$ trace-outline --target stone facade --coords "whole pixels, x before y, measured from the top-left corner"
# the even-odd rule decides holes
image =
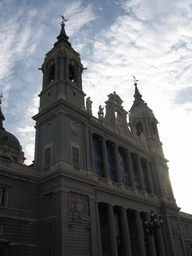
[[[116,92],[109,94],[105,110],[100,105],[98,115],[98,119],[92,115],[92,102],[89,96],[84,106],[85,95],[82,89],[82,76],[83,68],[79,55],[70,45],[62,22],[61,32],[52,50],[48,52],[42,66],[43,78],[43,84],[40,99],[39,113],[33,117],[36,122],[35,160],[33,166],[25,166],[22,162],[24,158],[23,153],[19,151],[13,154],[20,156],[18,160],[11,157],[13,150],[5,145],[0,145],[4,153],[0,154],[0,187],[1,191],[0,206],[0,255],[45,256],[74,255],[91,256],[118,256],[122,255],[141,256],[176,256],[191,255],[192,245],[192,216],[180,212],[176,204],[170,183],[167,162],[164,156],[161,142],[159,138],[156,119],[152,111],[143,100],[135,82],[135,89],[134,102],[129,112],[129,124],[127,124],[127,112],[123,107],[123,102]]]

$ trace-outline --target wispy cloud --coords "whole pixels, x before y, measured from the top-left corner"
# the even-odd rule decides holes
[[[172,104],[174,100],[174,94],[179,88],[183,86],[181,82],[185,73],[185,80],[191,67],[190,61],[192,57],[189,53],[189,48],[191,48],[190,35],[185,32],[191,29],[191,21],[186,24],[186,20],[190,19],[191,15],[188,10],[191,8],[189,3],[181,6],[179,1],[171,1],[167,2],[151,1],[144,2],[137,0],[135,1],[128,1],[122,5],[126,13],[128,14],[118,17],[107,31],[102,31],[97,37],[94,44],[94,53],[92,63],[90,63],[91,72],[85,75],[85,80],[88,84],[93,86],[92,94],[96,95],[95,90],[97,90],[98,79],[104,81],[106,91],[112,89],[119,85],[121,93],[126,91],[127,85],[131,83],[132,75],[139,76],[141,83],[146,85],[143,91],[148,94],[148,98],[153,98],[155,102],[159,96],[166,91],[163,98],[168,104]],[[158,90],[159,94],[154,94],[154,87]],[[174,82],[174,86],[169,85]],[[170,97],[171,92],[173,97]]]
[[[86,4],[82,1],[68,2],[70,1],[56,2],[49,1],[44,5],[31,3],[30,6],[26,1],[15,2],[2,1],[1,6],[4,11],[4,17],[0,16],[2,21],[0,29],[0,53],[1,91],[4,95],[4,99],[2,107],[6,118],[4,126],[8,130],[13,133],[18,137],[23,148],[27,155],[27,157],[31,162],[34,154],[27,154],[31,151],[25,149],[29,148],[28,144],[34,143],[34,122],[30,117],[38,112],[38,104],[39,100],[37,96],[41,89],[42,74],[37,69],[42,63],[46,52],[50,50],[60,30],[59,23],[61,21],[60,14],[64,14],[68,16],[68,31],[70,36],[77,32],[85,25],[96,18],[92,10],[92,4]]]
[[[179,91],[176,96],[175,101],[178,104],[184,104],[189,102],[192,103],[192,87],[190,86],[191,87],[184,88]],[[192,105],[191,106],[192,108]]]

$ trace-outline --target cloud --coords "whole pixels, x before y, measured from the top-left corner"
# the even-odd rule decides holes
[[[190,86],[191,87],[184,88],[179,91],[176,96],[175,101],[176,104],[184,104],[190,102],[192,103],[192,87]]]
[[[174,102],[174,98],[177,91],[184,86],[183,80],[189,80],[191,65],[192,54],[189,54],[191,48],[190,35],[185,32],[191,30],[192,24],[189,20],[191,16],[190,12],[187,10],[191,8],[187,1],[181,6],[179,1],[171,1],[167,2],[151,1],[144,2],[135,0],[137,1],[128,1],[122,5],[127,14],[118,17],[111,25],[108,30],[104,30],[97,34],[94,42],[92,63],[90,62],[88,70],[83,77],[86,85],[86,90],[90,85],[92,88],[90,94],[94,95],[94,101],[99,105],[102,98],[106,90],[111,92],[115,88],[119,88],[123,96],[126,91],[131,101],[133,90],[129,89],[132,83],[132,76],[134,75],[140,80],[139,85],[142,90],[147,96],[146,100],[150,99],[156,107],[156,102],[165,102],[170,109]],[[99,98],[95,97],[98,92],[98,84],[104,84],[105,90],[100,89]],[[159,97],[163,94],[163,99]],[[126,107],[130,107],[127,103]]]
[[[51,48],[56,40],[56,36],[60,33],[60,27],[59,23],[61,19],[57,13],[69,15],[67,24],[66,26],[70,36],[76,33],[80,30],[87,24],[96,18],[93,12],[91,4],[87,4],[82,1],[63,1],[59,1],[38,2],[32,2],[20,1],[19,5],[16,1],[2,1],[1,4],[2,11],[0,32],[2,36],[0,38],[0,53],[1,91],[4,97],[2,108],[6,118],[5,123],[5,128],[17,136],[25,150],[28,146],[29,140],[34,143],[34,122],[30,117],[38,112],[38,106],[39,100],[37,96],[41,90],[42,78],[42,73],[37,70],[41,65],[45,55]],[[79,44],[79,42],[84,42],[83,38],[88,34],[82,32],[79,36],[78,40],[70,40],[82,49],[85,47],[84,43]],[[33,154],[27,156],[31,161],[33,158]],[[28,127],[32,127],[30,131]]]

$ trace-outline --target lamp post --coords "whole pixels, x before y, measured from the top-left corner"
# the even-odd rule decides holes
[[[156,230],[162,227],[163,223],[163,219],[162,216],[159,216],[154,213],[155,212],[151,210],[150,215],[150,219],[145,221],[144,222],[144,228],[147,234],[149,235],[153,235]]]

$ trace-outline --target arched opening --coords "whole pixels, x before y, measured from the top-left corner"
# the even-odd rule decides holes
[[[142,123],[140,122],[139,121],[136,125],[137,136],[140,136],[143,131]]]
[[[74,66],[70,65],[69,68],[69,79],[73,82],[75,82],[76,79],[75,74],[75,70]]]
[[[52,82],[55,78],[55,66],[56,65],[52,64],[49,69],[49,82]]]

